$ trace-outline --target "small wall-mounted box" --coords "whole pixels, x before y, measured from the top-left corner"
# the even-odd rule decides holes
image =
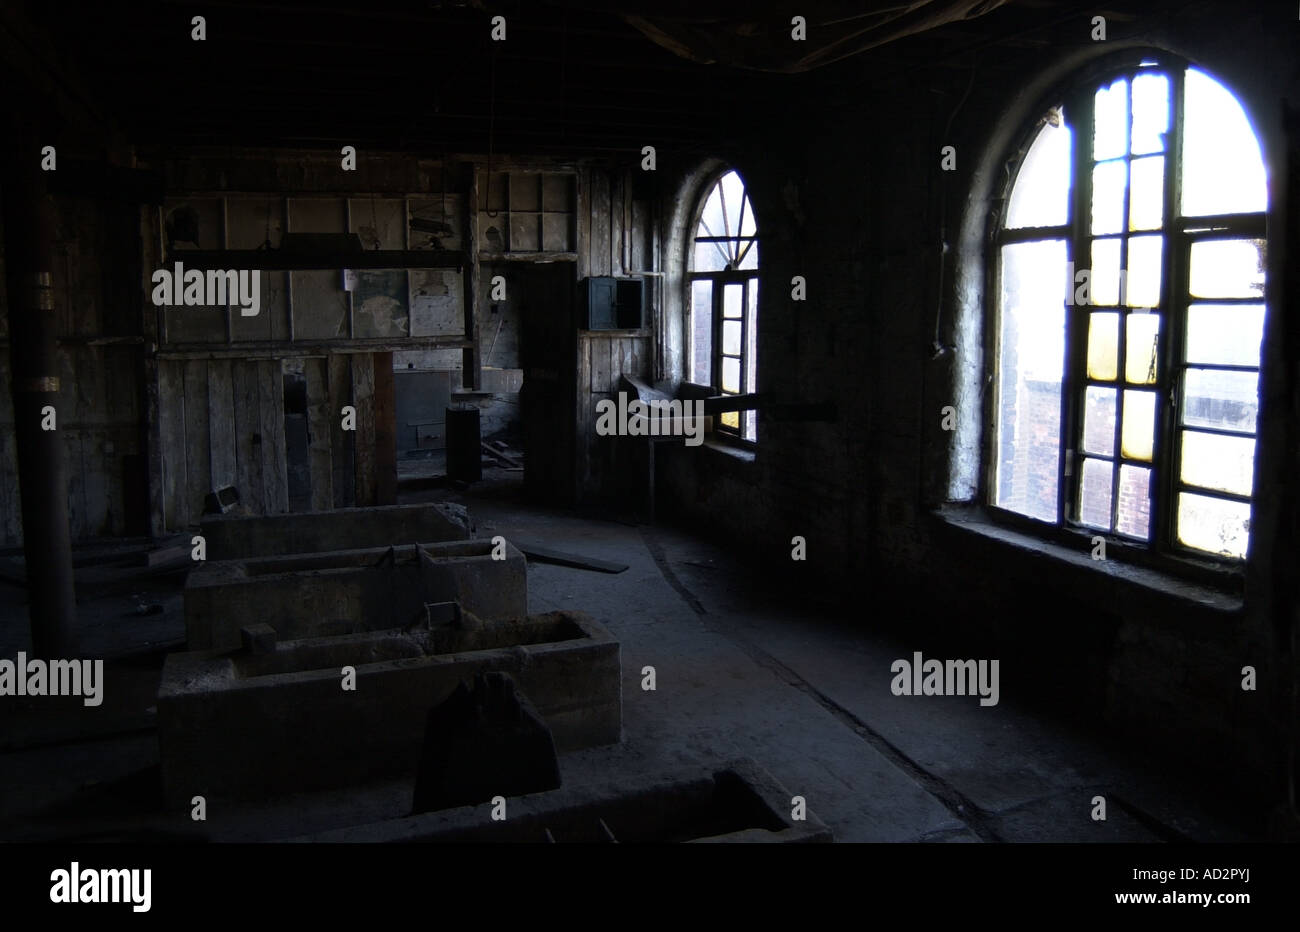
[[[580,325],[588,330],[639,329],[644,326],[645,280],[641,278],[590,277],[582,281],[581,298],[584,303],[584,313],[579,315]]]

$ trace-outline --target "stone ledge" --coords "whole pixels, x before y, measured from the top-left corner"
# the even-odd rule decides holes
[[[941,509],[930,510],[931,517],[946,527],[1019,551],[1039,554],[1056,563],[1079,571],[1107,576],[1121,584],[1132,586],[1185,605],[1190,608],[1206,609],[1226,615],[1236,615],[1244,609],[1244,598],[1235,592],[1187,579],[1169,572],[1135,565],[1117,559],[1093,560],[1088,552],[1081,552],[1059,543],[999,524],[986,515],[972,509]]]

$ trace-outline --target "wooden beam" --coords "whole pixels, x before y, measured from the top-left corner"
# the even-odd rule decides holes
[[[168,257],[169,261],[182,263],[186,269],[213,270],[243,269],[304,271],[309,270],[363,269],[462,269],[468,264],[466,256],[461,250],[364,250],[357,252],[338,252],[316,255],[280,249],[252,249],[248,250],[175,250]]]
[[[249,341],[232,344],[209,344],[197,343],[173,344],[156,354],[159,360],[211,359],[233,358],[244,359],[360,354],[428,349],[453,349],[469,347],[471,343],[460,337],[450,338],[429,337],[408,339],[300,340],[289,343],[278,341]]]

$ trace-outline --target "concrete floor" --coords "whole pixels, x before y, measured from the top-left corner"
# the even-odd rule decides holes
[[[846,842],[1052,842],[1239,841],[1262,837],[1262,827],[1242,815],[1217,809],[1218,794],[1128,747],[1113,746],[1040,713],[1003,678],[999,705],[981,708],[976,697],[895,697],[890,690],[892,660],[911,656],[912,647],[871,634],[871,607],[858,617],[802,604],[772,579],[756,579],[727,551],[680,530],[604,520],[520,504],[520,474],[487,469],[484,482],[465,492],[438,490],[404,495],[402,501],[446,499],[468,504],[479,536],[497,535],[629,565],[617,575],[537,563],[528,566],[530,612],[576,608],[604,623],[622,644],[624,739],[620,745],[568,754],[560,758],[564,784],[604,783],[626,773],[747,756],[756,760]],[[95,711],[10,698],[0,708],[0,839],[77,838],[270,839],[400,816],[409,809],[410,784],[391,783],[210,813],[203,824],[160,811],[153,701],[162,655],[184,639],[178,578],[157,577],[126,582],[82,601],[84,651],[109,656],[105,704]],[[22,589],[0,583],[0,657],[28,647]],[[1097,795],[1107,798],[1107,821],[1095,823],[1089,815]],[[162,614],[135,615],[141,601],[162,604]],[[641,689],[645,666],[655,667],[656,690]]]

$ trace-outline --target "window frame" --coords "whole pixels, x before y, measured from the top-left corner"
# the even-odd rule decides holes
[[[1253,130],[1257,123],[1241,95],[1212,72],[1178,55],[1157,49],[1139,48],[1108,56],[1074,72],[1038,102],[1030,121],[1018,131],[1004,161],[1007,176],[991,203],[986,230],[984,347],[989,390],[983,393],[980,487],[982,507],[994,521],[1067,546],[1088,548],[1098,535],[1106,541],[1106,553],[1143,567],[1173,572],[1202,582],[1239,590],[1255,547],[1254,509],[1257,502],[1261,411],[1257,411],[1254,432],[1256,472],[1249,501],[1252,519],[1251,535],[1243,558],[1197,550],[1177,542],[1175,501],[1185,485],[1180,479],[1178,404],[1182,404],[1182,379],[1186,369],[1184,338],[1190,304],[1188,273],[1191,244],[1208,240],[1252,238],[1268,241],[1268,204],[1263,211],[1187,218],[1180,214],[1180,178],[1183,161],[1184,78],[1187,68],[1198,68],[1222,85],[1244,110]],[[1060,427],[1056,481],[1057,518],[1049,522],[996,505],[1000,419],[999,391],[1002,247],[1012,243],[1064,239],[1067,260],[1076,269],[1089,269],[1091,241],[1111,234],[1092,234],[1086,208],[1091,202],[1095,93],[1113,81],[1143,73],[1162,73],[1170,80],[1171,123],[1165,155],[1164,206],[1158,235],[1163,239],[1159,307],[1150,311],[1161,318],[1157,379],[1152,386],[1128,385],[1121,368],[1111,386],[1117,390],[1114,462],[1114,477],[1124,456],[1119,442],[1124,389],[1153,390],[1157,394],[1151,468],[1149,541],[1082,524],[1076,512],[1082,464],[1082,405],[1088,385],[1087,360],[1089,314],[1101,305],[1066,303]],[[1071,130],[1071,184],[1067,222],[1061,226],[1009,229],[1004,226],[1012,194],[1029,151],[1039,133],[1042,116],[1059,106]],[[1119,348],[1124,348],[1128,313],[1120,304]],[[1265,339],[1271,314],[1267,287],[1257,302],[1264,307]],[[1258,368],[1262,396],[1265,347],[1261,345]],[[1114,526],[1119,491],[1113,484],[1111,522]],[[1116,235],[1122,239],[1148,232],[1123,229]],[[1127,360],[1123,352],[1117,354],[1117,367]],[[1236,501],[1239,496],[1208,494]],[[1270,276],[1266,258],[1265,283]],[[1263,154],[1263,141],[1255,130]]]
[[[748,376],[750,324],[748,311],[750,290],[758,286],[761,267],[761,249],[754,269],[727,269],[716,271],[697,271],[693,268],[696,244],[700,242],[750,241],[748,248],[760,249],[761,233],[748,182],[735,166],[723,164],[709,173],[700,184],[685,238],[685,266],[683,278],[684,304],[684,331],[686,338],[685,381],[693,383],[695,355],[697,351],[692,323],[694,304],[693,286],[696,281],[711,281],[711,338],[708,391],[724,394],[721,379],[723,352],[722,333],[725,286],[741,284],[740,391],[734,394],[757,393],[757,384],[750,385]],[[698,238],[700,224],[706,204],[724,176],[734,172],[742,186],[754,227],[753,237],[741,235]],[[733,428],[723,423],[720,416],[714,415],[713,437],[750,450],[757,448],[758,418],[755,410],[755,439],[744,437],[744,421],[747,411],[739,411],[740,427]],[[757,362],[761,288],[755,300],[753,318],[755,384],[757,380]]]

